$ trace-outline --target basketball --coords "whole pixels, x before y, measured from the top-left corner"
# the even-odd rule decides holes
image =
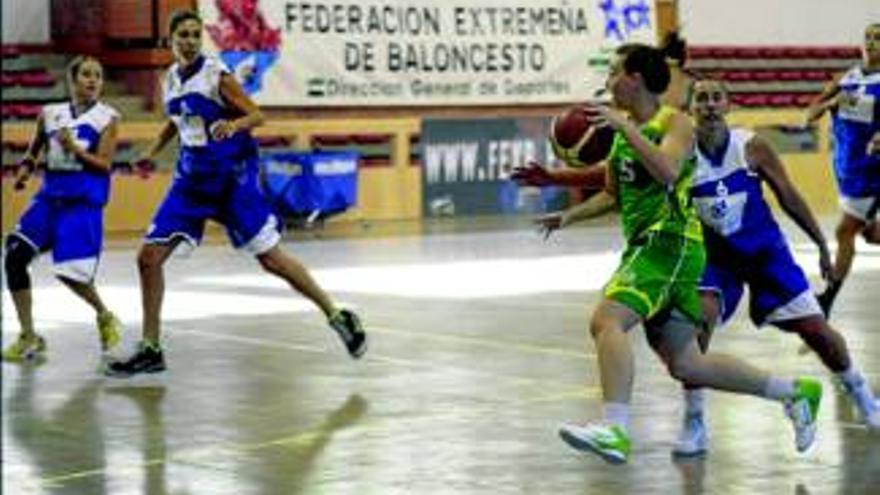
[[[610,151],[615,131],[608,127],[597,127],[592,124],[586,111],[580,107],[575,107],[554,118],[550,137],[551,145],[556,156],[571,167],[585,167],[596,163],[604,159]]]

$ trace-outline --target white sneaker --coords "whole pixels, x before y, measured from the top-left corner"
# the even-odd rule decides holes
[[[805,452],[814,443],[817,429],[816,420],[821,402],[822,392],[822,385],[818,380],[807,377],[801,377],[795,380],[795,396],[784,402],[785,412],[792,422],[794,427],[796,448],[798,452]]]
[[[682,429],[676,442],[673,447],[672,452],[675,456],[687,457],[703,455],[707,452],[709,439],[708,430],[705,424],[703,413],[691,413],[685,415],[682,425]]]
[[[865,424],[869,429],[876,430],[880,430],[880,401],[876,400],[866,382],[863,381],[853,388],[842,382],[844,389],[858,410]]]
[[[565,424],[559,430],[560,437],[570,446],[582,452],[591,452],[598,455],[607,462],[613,464],[621,464],[627,462],[631,449],[631,440],[625,429],[615,425],[605,425],[592,423],[584,426]]]

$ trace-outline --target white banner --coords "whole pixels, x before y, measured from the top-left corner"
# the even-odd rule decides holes
[[[325,1],[243,0],[200,0],[199,4],[206,26],[205,41],[232,69],[258,104],[281,106],[380,106],[522,104],[561,103],[587,98],[603,85],[608,54],[620,43],[634,41],[653,43],[655,39],[653,0],[476,0],[455,2],[448,0],[345,0]]]

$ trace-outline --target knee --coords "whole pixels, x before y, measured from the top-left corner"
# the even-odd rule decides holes
[[[6,251],[4,261],[4,265],[7,281],[7,285],[11,291],[25,290],[30,288],[30,279],[28,273],[28,267],[30,263],[36,255],[36,253],[32,246],[15,236],[11,236],[6,238]]]
[[[866,226],[862,231],[862,236],[865,241],[871,244],[880,244],[880,221],[876,221]]]
[[[854,242],[856,236],[863,230],[861,226],[851,221],[842,221],[837,226],[835,230],[835,235],[838,242],[843,243],[850,244]]]
[[[603,332],[608,331],[609,328],[607,323],[603,319],[594,317],[590,323],[589,330],[590,334],[594,340],[597,340]]]
[[[697,356],[692,357],[678,357],[668,362],[667,367],[669,373],[674,379],[687,384],[699,385],[700,358]]]
[[[160,269],[164,261],[163,257],[161,252],[145,247],[138,253],[137,262],[139,272],[144,273],[152,272]]]
[[[264,270],[269,273],[274,274],[280,273],[281,269],[281,264],[275,255],[271,254],[271,252],[267,252],[257,256],[257,259],[263,269]]]

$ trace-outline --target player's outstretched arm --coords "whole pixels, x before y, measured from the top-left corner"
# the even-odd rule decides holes
[[[596,190],[604,188],[605,182],[605,168],[604,163],[582,168],[568,167],[549,169],[539,163],[533,161],[524,166],[514,167],[510,177],[520,185],[542,187],[554,185],[559,186],[581,187],[587,189]]]
[[[838,105],[838,99],[840,94],[839,77],[826,85],[820,93],[807,108],[805,118],[805,126],[809,126],[817,120],[826,112]]]
[[[177,134],[177,127],[169,118],[165,123],[156,139],[148,147],[146,151],[142,153],[137,161],[153,161],[155,158]]]
[[[756,136],[750,140],[746,148],[747,160],[751,168],[759,173],[771,188],[779,203],[788,216],[814,241],[820,251],[820,267],[823,277],[827,278],[831,269],[831,259],[826,240],[813,213],[802,196],[789,178],[778,155],[766,140]]]
[[[36,164],[47,143],[44,120],[42,112],[37,119],[35,132],[29,143],[24,156],[19,163],[18,173],[19,173],[14,185],[14,190],[20,190],[25,188],[25,186],[36,167]]]
[[[542,232],[546,240],[552,232],[562,229],[574,223],[601,216],[614,210],[616,205],[616,201],[613,195],[608,192],[603,190],[590,197],[585,201],[566,210],[551,213],[537,217],[534,222]]]

